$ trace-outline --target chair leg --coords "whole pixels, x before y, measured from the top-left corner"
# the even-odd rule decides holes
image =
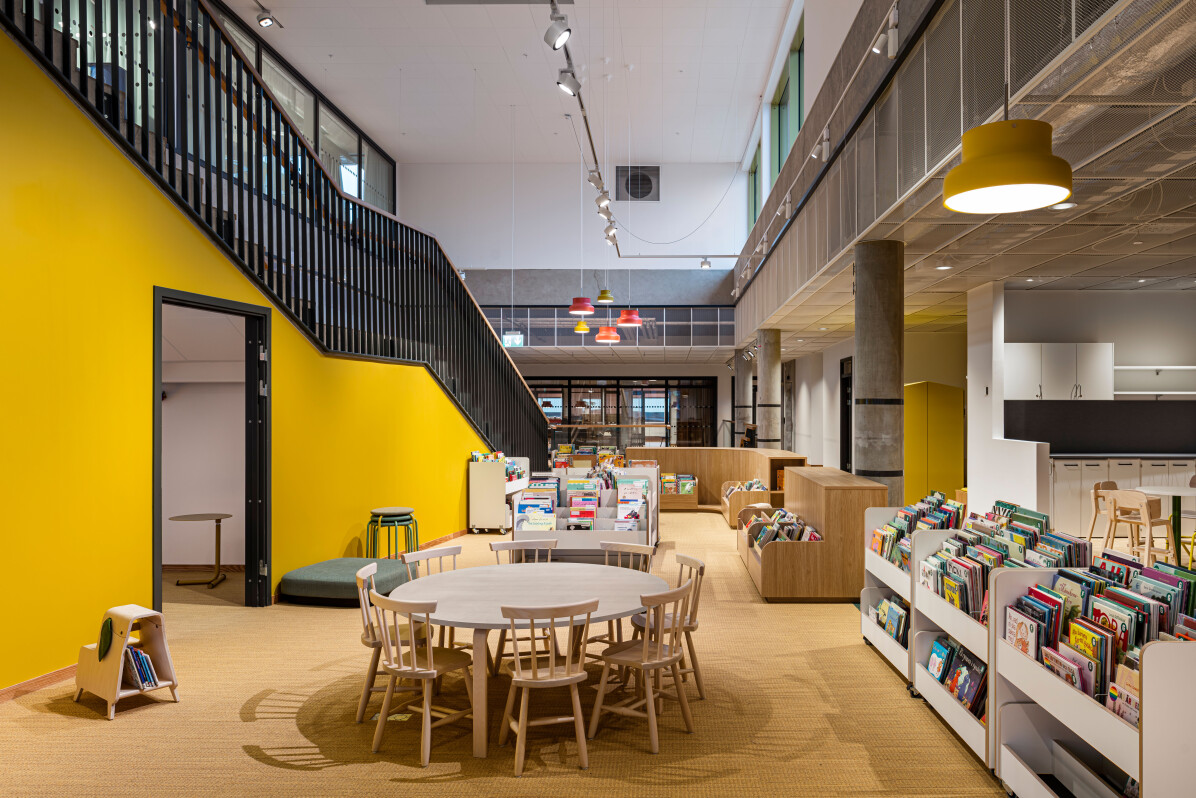
[[[501,630],[499,636],[491,667],[491,677],[497,677],[500,669],[502,657],[505,649],[506,637],[506,630]]]
[[[588,754],[582,709],[577,684],[571,684],[570,689],[572,702],[575,731],[579,754],[580,769],[588,769]]]
[[[432,680],[423,680],[423,704],[421,738],[421,767],[427,767],[430,761],[431,730],[432,714]]]
[[[388,684],[375,732],[372,750],[374,754],[379,751],[390,709],[397,677],[391,674]]]
[[[522,775],[526,750],[529,706],[530,688],[522,688],[520,700],[520,714],[518,724],[515,758],[515,773],[517,777]]]
[[[368,704],[372,689],[376,679],[377,671],[381,650],[380,648],[373,648],[369,668],[367,673],[356,717],[356,723],[362,723]]]
[[[497,743],[500,746],[505,745],[509,737],[510,729],[510,722],[517,690],[517,686],[512,682],[507,697],[498,736]]]
[[[655,754],[659,753],[659,744],[656,705],[653,682],[658,674],[654,673],[650,675],[646,674],[642,681],[644,686],[646,701],[645,706],[648,718],[651,753]]]
[[[588,736],[591,740],[595,737],[598,726],[607,684],[609,678],[611,667],[609,663],[604,663],[603,670],[592,714],[588,732]]]
[[[692,734],[694,730],[691,713],[686,693],[680,682],[679,664],[674,663],[671,667],[683,718],[687,732]]]
[[[698,660],[692,639],[692,632],[685,632],[686,646],[688,650],[689,658],[698,692],[700,701],[705,699],[704,686]]]

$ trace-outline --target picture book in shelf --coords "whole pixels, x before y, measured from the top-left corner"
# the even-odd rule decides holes
[[[1153,640],[1193,640],[1196,621],[1181,609],[1191,607],[1196,572],[1179,566],[1158,564],[1152,567],[1108,549],[1101,557],[1094,558],[1090,566],[1059,569],[1050,579],[1031,587],[1005,610],[1007,628],[1019,627],[1031,618],[1037,625],[1036,632],[1027,630],[1027,644],[1014,646],[1072,687],[1100,701],[1126,721],[1136,725],[1140,711],[1139,676],[1142,647]]]
[[[910,535],[917,529],[950,529],[958,525],[963,507],[952,500],[947,500],[942,492],[935,491],[922,500],[899,510],[893,519],[871,533],[870,549],[879,556],[891,562],[907,572],[911,571],[910,558]]]
[[[896,596],[882,598],[875,606],[868,609],[869,618],[884,630],[887,635],[895,640],[903,647],[907,646],[909,607],[903,600]]]

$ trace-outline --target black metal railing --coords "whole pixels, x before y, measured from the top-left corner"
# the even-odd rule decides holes
[[[328,171],[339,165],[322,161],[202,0],[97,0],[93,2],[0,0],[0,18],[13,36],[167,192],[324,351],[339,355],[425,364],[491,447],[541,462],[547,455],[547,420],[436,239],[340,192]]]

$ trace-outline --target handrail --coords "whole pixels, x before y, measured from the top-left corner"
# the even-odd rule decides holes
[[[434,237],[346,193],[205,0],[113,0],[112,4],[65,6],[58,21],[50,13],[35,21],[30,3],[0,2],[0,20],[13,37],[131,159],[280,309],[321,352],[342,357],[422,364],[489,446],[536,458],[547,452],[548,418],[454,265]],[[92,16],[94,53],[74,38],[72,28],[87,32]]]
[[[280,114],[296,133],[300,128],[294,121],[253,64],[251,59],[247,58],[235,40],[228,32],[208,0],[196,0],[208,14],[211,22],[220,32],[227,43],[231,44],[235,52],[247,67],[249,72],[261,85],[263,92],[278,109]],[[344,193],[337,185],[335,178],[328,170],[316,151],[302,135],[297,135],[298,143],[307,150],[314,160],[316,168],[322,171],[329,180],[333,189],[342,199],[407,227],[435,239],[432,234],[401,220],[397,216]],[[453,274],[465,290],[478,313],[484,316],[481,308],[458,271],[441,247],[442,253],[452,268]],[[518,368],[504,346],[503,353],[514,370],[519,373]],[[535,396],[520,373],[520,380],[528,394],[535,400]],[[487,325],[487,329],[501,347],[503,343],[495,331]],[[159,0],[164,7],[165,0]]]

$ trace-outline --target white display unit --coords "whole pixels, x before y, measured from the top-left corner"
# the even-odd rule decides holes
[[[911,575],[870,550],[871,532],[891,520],[901,507],[874,507],[864,510],[864,539],[865,543],[864,562],[864,587],[860,595],[861,632],[864,639],[900,673],[907,683],[912,682],[911,661],[908,649],[886,633],[885,629],[870,618],[869,609],[876,606],[882,598],[900,597],[910,604],[912,587]],[[912,639],[912,632],[907,632],[907,641]],[[907,624],[912,622],[912,608]]]
[[[518,496],[529,484],[530,458],[511,457],[506,459],[520,465],[525,473],[523,478],[511,481],[506,480],[506,461],[471,461],[468,465],[469,526],[472,531],[487,529],[500,531],[513,525],[513,514],[509,505],[511,499]]]
[[[959,530],[919,530],[914,533],[911,543],[911,565],[913,592],[911,624],[913,686],[916,692],[932,706],[943,720],[985,764],[992,766],[992,741],[985,724],[961,705],[955,697],[929,673],[926,667],[931,647],[936,638],[945,635],[952,637],[987,665],[990,657],[990,629],[952,605],[932,590],[919,584],[917,573],[919,563],[941,549],[944,542]]]
[[[1189,720],[1196,712],[1196,693],[1186,688],[1196,668],[1196,645],[1180,642],[1150,642],[1142,650],[1140,730],[1123,720],[1100,702],[1067,685],[1038,662],[1025,655],[994,633],[989,681],[989,718],[995,720],[996,756],[992,767],[1007,789],[1022,798],[1059,798],[1039,774],[1052,773],[1077,795],[1110,795],[1097,787],[1089,787],[1091,771],[1102,769],[1105,760],[1140,782],[1142,798],[1162,798],[1191,794],[1190,762],[1193,749]],[[994,629],[1003,625],[1005,610],[1033,585],[1053,579],[1058,569],[995,569],[990,585],[990,605]],[[1056,742],[1068,749],[1060,753]]]

